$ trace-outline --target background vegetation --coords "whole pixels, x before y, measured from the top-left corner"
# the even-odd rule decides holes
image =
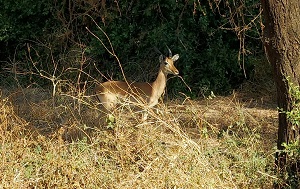
[[[77,82],[80,74],[79,70],[88,73],[89,77],[80,77],[84,81],[94,78],[102,80],[104,75],[109,79],[122,79],[120,69],[115,58],[108,53],[104,47],[86,28],[88,28],[94,33],[109,47],[109,43],[92,19],[106,32],[129,80],[137,81],[149,81],[155,78],[158,67],[158,58],[159,54],[155,49],[165,53],[168,45],[174,53],[180,53],[180,60],[177,65],[185,81],[192,89],[192,96],[200,96],[212,92],[226,94],[253,75],[256,57],[261,56],[262,50],[260,36],[259,2],[256,0],[244,2],[240,1],[222,1],[218,4],[212,1],[141,1],[85,1],[81,0],[71,1],[49,1],[45,0],[37,2],[29,0],[11,2],[3,1],[0,10],[0,35],[2,68],[6,68],[15,73],[18,79],[25,78],[21,81],[22,85],[37,83],[41,84],[40,71],[44,72],[42,78],[53,76]],[[188,92],[187,87],[178,79],[172,79],[169,86],[169,94],[175,94],[175,91]],[[6,72],[1,74],[7,78]]]

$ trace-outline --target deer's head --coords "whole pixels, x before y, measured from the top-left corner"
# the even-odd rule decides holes
[[[169,74],[178,75],[179,73],[179,72],[176,67],[175,68],[174,62],[178,60],[179,56],[179,54],[174,54],[176,55],[172,56],[172,53],[170,49],[168,48],[169,55],[168,56],[160,55],[159,59],[161,66],[161,68],[165,74]]]

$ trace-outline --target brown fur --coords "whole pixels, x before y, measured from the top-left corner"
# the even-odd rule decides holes
[[[123,98],[127,98],[132,102],[137,103],[141,103],[149,107],[153,107],[157,104],[159,99],[163,93],[166,86],[167,75],[170,73],[176,75],[180,74],[177,69],[174,65],[174,63],[179,57],[179,55],[175,55],[172,57],[165,57],[167,58],[160,57],[160,62],[161,62],[159,71],[156,79],[153,83],[141,82],[127,83],[123,81],[108,81],[100,84],[95,87],[95,92],[97,97],[102,104],[106,110],[110,111],[118,104],[118,100]]]

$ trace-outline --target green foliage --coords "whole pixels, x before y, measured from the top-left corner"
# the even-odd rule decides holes
[[[300,92],[298,84],[297,86],[292,83],[289,78],[287,80],[289,84],[289,95],[291,95],[291,103],[292,107],[290,111],[285,112],[287,116],[287,118],[291,123],[293,132],[298,132],[298,131],[300,127]],[[300,155],[300,151],[299,138],[296,138],[295,141],[289,141],[289,144],[283,144],[285,148],[286,153],[290,155],[292,158],[296,160],[299,159]]]
[[[300,111],[300,93],[299,86],[296,85],[291,82],[289,78],[287,78],[287,81],[289,85],[289,94],[291,98],[291,109],[288,111],[281,111],[281,113],[285,113],[287,116],[287,118],[291,125],[290,131],[287,131],[293,133],[294,137],[294,139],[289,138],[288,143],[284,143],[281,145],[285,148],[283,150],[278,152],[286,155],[283,156],[286,156],[285,171],[283,171],[284,175],[280,175],[283,181],[287,183],[288,183],[289,187],[292,188],[298,188],[300,180],[299,179],[300,174],[299,170],[300,148],[299,141]]]
[[[0,59],[1,63],[0,68],[6,70],[13,69],[9,67],[14,67],[14,75],[1,71],[0,75],[1,81],[6,81],[1,84],[11,85],[17,78],[21,85],[25,84],[32,83],[32,74],[28,74],[32,63],[28,61],[26,44],[35,43],[38,41],[43,42],[47,41],[48,36],[57,28],[57,24],[55,23],[55,19],[52,14],[54,10],[53,2],[46,0],[37,1],[31,0],[22,0],[10,1],[0,0]],[[44,56],[43,51],[35,53],[39,56]]]
[[[18,1],[7,1],[1,0],[0,3],[1,4],[0,11],[0,41],[18,41],[28,39],[36,39],[45,34],[46,30],[54,29],[52,15],[51,10],[52,12],[52,4],[48,0],[36,1],[32,0]]]
[[[154,50],[155,46],[166,55],[168,45],[174,53],[180,54],[180,58],[176,66],[180,70],[180,74],[192,90],[191,96],[206,95],[213,91],[217,94],[226,94],[245,80],[244,72],[250,76],[253,70],[255,57],[261,53],[258,28],[260,24],[254,19],[259,12],[258,0],[235,3],[224,1],[217,5],[210,1],[201,2],[195,1],[152,1],[148,0],[142,1],[85,1],[81,0],[71,3],[44,0],[40,1],[27,0],[8,1],[0,0],[1,4],[0,11],[0,36],[1,50],[0,59],[6,61],[13,56],[17,59],[29,65],[34,62],[38,63],[37,69],[47,72],[49,76],[55,73],[60,73],[61,79],[76,80],[78,73],[73,72],[66,74],[67,68],[78,69],[80,65],[73,59],[64,59],[70,51],[75,48],[83,49],[78,53],[88,52],[89,56],[96,61],[97,69],[109,78],[118,79],[123,79],[118,63],[105,49],[99,41],[87,31],[86,27],[92,31],[109,47],[109,42],[90,19],[93,18],[107,34],[129,80],[138,81],[145,81],[154,80],[158,69],[158,61],[159,53]],[[178,94],[179,91],[188,93],[188,89],[180,79],[174,78],[169,81],[168,90],[171,94]],[[22,44],[26,43],[31,45],[36,52],[31,54],[32,59],[28,62],[28,47]],[[88,73],[98,79],[99,73],[90,67]],[[31,73],[32,67],[25,66]],[[29,81],[29,77],[23,80]]]
[[[300,103],[299,105],[300,99],[300,93],[299,86],[295,86],[294,84],[289,81],[288,80],[289,84],[289,94],[291,95],[292,99],[292,109],[290,111],[286,112],[288,120],[292,123],[293,127],[292,129],[296,131],[297,130],[299,129],[300,123]]]
[[[185,81],[192,89],[192,94],[197,96],[201,94],[208,94],[212,91],[223,94],[229,93],[231,89],[237,87],[245,78],[244,73],[238,60],[240,46],[240,42],[233,32],[220,29],[221,25],[229,27],[227,17],[222,17],[217,13],[213,13],[208,4],[204,3],[200,5],[196,5],[193,1],[178,2],[174,1],[167,2],[159,1],[151,1],[135,2],[129,6],[128,2],[124,1],[118,3],[119,7],[117,9],[113,3],[108,9],[112,10],[105,22],[102,22],[101,27],[108,35],[122,64],[125,71],[130,80],[150,80],[146,76],[150,74],[152,81],[158,68],[158,53],[153,50],[156,46],[161,52],[166,52],[166,46],[168,45],[174,53],[180,53],[180,58],[176,66],[180,71]],[[97,39],[93,39],[90,45],[93,53],[99,57],[101,70],[109,70],[114,79],[122,79],[117,62],[107,52]],[[178,91],[188,92],[188,90],[181,80],[177,79],[171,79],[168,86],[169,92]],[[252,60],[255,56],[246,56],[244,66],[247,73],[251,73],[254,65]],[[101,39],[105,39],[103,32],[96,33]],[[230,16],[228,10],[224,7],[220,6],[224,12]],[[252,40],[256,45],[258,41]],[[252,31],[253,35],[259,35]],[[156,69],[152,69],[154,65]]]
[[[295,141],[288,144],[284,143],[282,145],[285,149],[284,148],[284,152],[288,154],[288,156],[293,160],[291,161],[297,162],[299,160],[300,156],[300,148],[299,141]]]
[[[51,10],[52,12],[52,3],[47,0],[38,1],[30,0],[22,0],[10,1],[0,0],[1,7],[0,8],[0,41],[16,40],[17,41],[27,39],[35,39],[38,37],[43,35],[47,30],[51,29],[51,25],[53,20]]]
[[[106,117],[107,128],[110,129],[114,129],[116,123],[116,119],[112,114],[108,114],[107,119]]]

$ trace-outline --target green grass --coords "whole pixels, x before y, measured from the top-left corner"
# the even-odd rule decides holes
[[[276,139],[276,109],[260,107],[249,108],[246,103],[241,103],[237,96],[219,97],[209,100],[177,102],[170,102],[157,107],[158,111],[149,111],[150,117],[145,123],[140,121],[140,115],[136,114],[125,106],[120,108],[115,114],[116,122],[109,128],[100,118],[102,113],[93,106],[93,102],[83,98],[87,103],[86,106],[65,95],[56,97],[55,104],[49,93],[40,89],[22,89],[7,92],[1,96],[0,111],[0,188],[223,188],[271,188],[276,179],[273,174]]]

